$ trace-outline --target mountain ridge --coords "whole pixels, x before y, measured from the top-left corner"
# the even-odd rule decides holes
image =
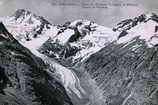
[[[74,103],[78,105],[88,105],[86,104],[95,105],[143,105],[150,104],[157,105],[156,97],[157,97],[157,65],[157,32],[156,26],[158,25],[156,16],[154,14],[144,19],[144,15],[141,15],[133,19],[128,19],[119,23],[114,29],[101,26],[91,21],[85,20],[80,19],[72,22],[66,22],[65,24],[61,25],[54,26],[50,25],[50,28],[45,27],[37,37],[33,37],[36,31],[32,32],[32,28],[37,28],[41,23],[33,25],[24,22],[16,24],[18,26],[16,29],[8,27],[9,32],[18,34],[16,37],[13,33],[14,39],[18,39],[17,36],[27,36],[27,31],[30,37],[31,36],[29,40],[27,40],[23,37],[24,40],[18,40],[20,44],[27,48],[35,55],[42,59],[46,64],[50,65],[53,69],[47,71],[52,77],[57,77]],[[10,20],[3,20],[5,24],[14,25],[16,23],[9,23]],[[23,32],[18,30],[22,27],[26,25],[31,29],[24,28]],[[54,70],[57,74],[57,76],[53,74]],[[57,64],[56,61],[60,61]]]
[[[0,75],[1,73],[0,80],[0,104],[17,105],[68,105],[72,105],[72,103],[70,99],[65,91],[64,87],[56,80],[52,77],[46,72],[47,66],[40,58],[32,54],[30,50],[29,50],[23,46],[15,39],[13,37],[7,30],[3,24],[4,23],[0,23],[0,38],[1,36],[0,43],[0,59],[1,57],[0,64]]]

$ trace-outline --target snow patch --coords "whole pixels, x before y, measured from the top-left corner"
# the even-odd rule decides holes
[[[126,43],[133,39],[135,37],[139,36],[139,38],[145,40],[148,46],[148,47],[152,47],[154,45],[158,44],[158,40],[157,42],[158,38],[157,40],[158,37],[153,37],[158,35],[155,33],[155,26],[158,25],[157,23],[151,20],[149,20],[148,23],[142,23],[138,25],[127,31],[128,34],[126,36],[122,37],[118,40],[117,41],[118,44],[122,43]]]

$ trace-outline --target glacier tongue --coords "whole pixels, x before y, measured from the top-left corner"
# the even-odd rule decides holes
[[[59,64],[50,58],[45,55],[38,52],[38,49],[50,38],[54,38],[57,34],[58,30],[56,26],[49,25],[49,29],[45,27],[43,27],[43,30],[39,37],[33,38],[33,33],[34,35],[33,29],[37,28],[41,23],[39,22],[42,22],[31,16],[33,15],[29,14],[29,15],[25,16],[27,18],[22,19],[22,17],[18,18],[17,22],[16,20],[15,22],[14,17],[1,18],[0,20],[5,24],[10,33],[12,33],[17,40],[25,47],[29,49],[33,54],[39,57],[46,63],[50,66],[48,70],[47,70],[50,75],[59,77],[59,81],[62,83],[66,90],[70,95],[72,94],[76,94],[77,97],[82,98],[82,95],[86,94],[85,90],[84,90],[80,84],[80,81],[76,74],[71,70]],[[30,37],[32,40],[27,41],[26,39],[25,41],[26,34],[28,34],[32,37]],[[33,24],[31,24],[27,22],[30,18],[31,19],[33,20]],[[19,22],[20,21],[22,22]]]
[[[80,81],[76,74],[71,70],[57,63],[53,60],[45,55],[40,53],[37,51],[38,47],[36,46],[41,46],[47,39],[48,37],[43,38],[43,37],[40,38],[36,39],[38,40],[33,40],[27,43],[26,41],[26,43],[22,43],[21,41],[22,46],[23,45],[27,48],[34,54],[42,59],[43,59],[44,62],[50,66],[48,70],[47,71],[48,73],[54,77],[56,74],[59,78],[60,76],[59,80],[64,86],[66,90],[69,94],[72,94],[72,92],[76,94],[79,98],[82,98],[82,95],[87,93],[85,91],[80,84]],[[39,42],[41,43],[36,43]]]
[[[121,26],[122,31],[127,31],[126,35],[123,36],[119,38],[120,32],[120,31],[113,32],[111,28],[109,28],[98,25],[92,22],[85,20],[78,20],[71,23],[67,26],[66,27],[62,26],[59,28],[56,26],[51,25],[46,23],[43,23],[33,16],[34,15],[28,14],[30,15],[25,15],[25,19],[22,17],[16,21],[15,22],[13,17],[9,17],[5,19],[3,18],[1,19],[7,27],[11,34],[12,32],[14,36],[22,45],[23,45],[27,48],[34,54],[42,59],[49,65],[49,69],[47,69],[47,72],[54,77],[55,76],[64,86],[66,90],[69,94],[73,94],[74,93],[79,98],[83,98],[87,91],[86,92],[82,85],[81,87],[80,81],[81,82],[76,73],[72,70],[61,65],[56,62],[51,58],[43,54],[38,51],[42,45],[44,45],[50,38],[51,40],[51,44],[55,46],[61,50],[58,53],[56,49],[53,51],[51,48],[50,52],[54,52],[52,53],[56,55],[56,57],[60,58],[60,55],[65,55],[65,52],[71,52],[74,47],[78,49],[75,53],[74,55],[67,56],[72,58],[72,62],[74,63],[78,61],[81,62],[83,61],[106,46],[108,46],[109,43],[116,42],[115,44],[119,44],[126,43],[130,42],[133,38],[138,37],[143,40],[145,40],[145,41],[148,46],[148,47],[152,47],[157,44],[158,44],[158,33],[154,32],[155,28],[158,24],[154,21],[150,20],[146,22],[139,23],[133,27],[129,28],[131,29],[126,30],[126,26],[122,28]],[[131,48],[136,49],[140,45],[136,45]],[[39,34],[35,39],[34,35],[38,32],[39,32]],[[27,23],[30,18],[33,23]],[[72,40],[70,41],[71,38],[74,39],[74,35],[76,39],[76,35],[78,39]],[[30,36],[28,37],[30,38],[27,42],[26,37]],[[151,17],[149,16],[146,18],[148,19]],[[63,31],[59,33],[60,29],[61,30]],[[79,39],[78,37],[77,35],[79,35]],[[47,48],[46,50],[49,51]],[[77,28],[77,33],[76,31]],[[41,32],[38,31],[40,30]]]

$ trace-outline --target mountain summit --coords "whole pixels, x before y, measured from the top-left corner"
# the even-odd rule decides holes
[[[118,23],[116,27],[113,28],[114,31],[125,31],[129,30],[134,27],[142,23],[146,23],[150,21],[154,21],[154,22],[158,23],[158,16],[154,13],[146,13],[148,14],[143,14],[139,16],[132,19],[127,19],[122,21]]]
[[[53,25],[48,22],[42,17],[25,10],[21,9],[11,16],[6,18],[1,18],[2,23],[0,23],[0,60],[0,73],[2,75],[0,82],[4,85],[0,85],[0,99],[3,94],[2,100],[10,99],[17,103],[17,99],[7,94],[11,92],[21,100],[27,105],[72,105],[72,101],[76,105],[157,105],[158,89],[157,81],[158,81],[157,65],[158,61],[158,19],[157,15],[153,13],[149,14],[143,14],[132,19],[127,19],[120,22],[113,28],[108,28],[97,24],[91,21],[81,19],[67,22],[62,25]],[[15,91],[10,91],[10,88]]]
[[[67,60],[71,61],[71,63],[75,63],[83,60],[90,56],[92,54],[98,51],[106,45],[106,43],[110,42],[117,38],[114,32],[109,28],[102,26],[99,25],[91,21],[85,20],[75,20],[77,21],[69,22],[69,24],[66,23],[66,26],[65,24],[61,27],[60,27],[58,32],[57,35],[47,41],[41,48],[41,52],[53,57],[53,56],[64,60],[64,59]]]
[[[2,20],[3,22],[6,26],[9,31],[10,32],[14,35],[15,35],[17,36],[13,36],[18,40],[20,40],[24,42],[27,41],[31,41],[29,40],[35,39],[46,33],[46,31],[52,28],[52,25],[45,19],[41,16],[38,16],[33,13],[32,13],[29,11],[22,9],[20,9],[16,11],[13,15],[6,18],[1,18],[1,22]]]
[[[107,43],[105,47],[93,54],[88,58],[81,63],[78,67],[83,70],[90,75],[91,79],[95,81],[100,91],[94,90],[99,94],[101,90],[104,102],[105,100],[105,105],[157,105],[158,103],[157,99],[158,95],[157,83],[158,79],[158,71],[157,73],[158,67],[157,65],[158,61],[158,35],[157,28],[158,24],[157,19],[157,15],[153,14],[149,14],[147,15],[143,14],[133,19],[128,19],[121,22],[113,29],[117,34],[117,38],[111,42]]]
[[[145,40],[145,41],[148,46],[148,47],[152,47],[158,44],[158,16],[156,14],[152,13],[148,14],[143,14],[139,16],[132,19],[128,19],[124,20],[117,24],[117,26],[113,28],[113,31],[118,32],[119,32],[118,39],[118,43],[124,43],[128,42],[133,39],[133,38],[138,37],[143,40]]]
[[[11,16],[14,17],[15,20],[20,23],[26,22],[30,24],[37,23],[37,20],[41,22],[43,24],[48,24],[46,25],[51,24],[45,19],[43,18],[45,17],[34,15],[36,14],[32,13],[29,11],[23,9],[19,9]]]

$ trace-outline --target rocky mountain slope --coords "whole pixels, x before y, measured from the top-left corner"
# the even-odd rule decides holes
[[[156,14],[152,13],[147,13],[149,14],[143,14],[139,16],[134,18],[135,19],[128,19],[121,22],[117,24],[117,26],[113,28],[114,31],[119,32],[120,32],[120,33],[119,37],[118,35],[119,43],[125,43],[129,41],[133,38],[135,37],[139,37],[140,39],[145,40],[149,47],[152,47],[158,44],[157,34],[158,28],[158,16]]]
[[[96,24],[96,23],[86,20],[77,20],[73,22],[68,22],[62,26],[62,28],[58,31],[57,35],[47,41],[40,49],[41,53],[44,53],[52,57],[54,57],[58,59],[65,60],[70,63],[74,64],[81,61],[81,62],[87,58],[92,54],[98,51],[106,45],[106,43],[112,42],[113,40],[117,38],[117,37],[113,31],[109,28],[104,27]]]
[[[158,41],[157,37],[158,25],[158,17],[156,14],[152,13],[150,14],[143,14],[133,19],[128,19],[121,22],[117,24],[117,26],[112,29],[102,26],[96,24],[96,23],[86,20],[77,20],[73,22],[68,22],[59,28],[59,30],[56,35],[48,40],[47,41],[40,49],[41,53],[43,53],[55,58],[59,59],[64,60],[67,62],[75,64],[83,61],[91,55],[95,53],[107,45],[112,42],[115,42],[119,44],[122,43],[126,43],[133,39],[135,37],[140,37],[140,39],[145,40],[149,47],[151,47],[157,45]]]
[[[7,30],[3,24],[4,23],[0,23],[0,75],[0,105],[72,105],[72,103],[66,92],[64,87],[53,77],[47,72],[46,71],[50,68],[38,57],[34,55],[26,48],[21,45]]]
[[[104,100],[99,102],[97,101],[96,103],[91,100],[88,104],[113,105],[158,105],[157,98],[158,87],[157,82],[157,49],[158,39],[157,35],[158,27],[158,20],[157,15],[152,13],[153,14],[144,14],[137,17],[133,19],[128,19],[121,22],[112,30],[98,25],[92,22],[84,20],[78,20],[74,22],[70,22],[65,25],[66,28],[59,32],[54,38],[55,39],[50,39],[45,43],[41,53],[43,53],[49,56],[55,57],[65,62],[73,63],[73,68],[77,69],[80,75],[81,84],[87,84],[92,87],[83,86],[86,91],[91,91],[92,97],[98,100]],[[84,80],[88,78],[88,81]],[[95,87],[95,93],[93,91]]]
[[[20,9],[18,10],[11,16],[6,17],[2,18],[1,19],[8,29],[12,34],[16,34],[16,39],[20,41],[29,41],[38,37],[41,35],[43,35],[47,30],[51,28],[51,24],[46,20],[43,17],[39,16],[38,16],[34,14],[29,11],[23,10],[24,9]]]
[[[96,81],[97,86],[103,91],[103,96],[105,100],[105,105],[158,105],[158,74],[158,69],[157,65],[158,61],[158,53],[157,42],[158,44],[157,35],[157,31],[158,19],[155,14],[148,14],[146,15],[144,14],[140,16],[133,19],[128,19],[123,21],[116,26],[113,30],[119,32],[118,38],[114,41],[106,46],[96,53],[92,55],[78,66],[79,68],[88,72],[93,80]]]
[[[106,43],[111,42],[117,38],[117,32],[114,32],[109,28],[102,26],[98,25],[95,23],[91,21],[85,20],[78,20],[71,22],[66,22],[65,24],[61,25],[52,25],[46,20],[42,17],[41,16],[37,16],[34,14],[28,11],[22,9],[15,11],[15,14],[9,17],[0,19],[6,26],[9,31],[13,34],[15,34],[14,37],[19,41],[23,43],[29,44],[30,46],[33,45],[42,53],[47,55],[53,58],[61,59],[61,61],[64,60],[73,64],[77,62],[82,61],[88,57],[92,54],[98,51],[106,45]],[[42,46],[36,45],[38,43],[42,43],[43,45]],[[33,44],[31,43],[32,40],[37,40],[33,42],[35,43]]]
[[[51,78],[55,78],[56,82],[63,85],[61,86],[64,92],[64,88],[72,101],[76,105],[158,105],[158,85],[157,81],[158,79],[157,66],[158,58],[157,60],[158,28],[158,17],[155,13],[147,14],[143,14],[139,16],[132,19],[123,20],[119,23],[113,28],[109,28],[102,26],[98,25],[92,21],[84,20],[78,20],[71,22],[67,22],[62,25],[52,25],[42,17],[36,15],[28,11],[24,10],[18,10],[13,16],[5,18],[1,18],[1,22],[2,20],[11,34],[12,33],[14,38],[18,40],[20,44],[29,49],[31,53],[32,53],[41,59],[48,67],[54,69],[47,69],[46,74]],[[72,104],[66,94],[65,98],[61,97],[66,103]],[[1,89],[1,93],[4,94],[4,90]],[[7,80],[6,76],[3,77]]]
[[[21,16],[18,17],[24,17],[23,21],[20,23],[18,23],[15,19],[16,15],[6,18],[1,18],[1,21],[3,21],[9,31],[10,32],[12,33],[14,38],[18,40],[20,44],[29,49],[31,53],[32,53],[43,60],[42,61],[46,63],[47,67],[48,65],[50,69],[47,69],[47,73],[54,78],[59,82],[60,82],[65,89],[67,93],[73,102],[73,103],[80,99],[81,98],[83,98],[82,95],[85,94],[84,90],[80,85],[80,81],[74,72],[70,69],[63,66],[58,63],[53,59],[46,55],[41,53],[38,51],[41,46],[51,38],[55,35],[56,35],[59,29],[59,27],[58,26],[54,26],[50,24],[47,24],[51,27],[49,28],[45,27],[41,33],[36,37],[32,37],[36,32],[37,34],[37,30],[34,30],[34,32],[30,31],[31,30],[35,28],[36,26],[36,25],[38,26],[44,23],[40,22],[39,23],[38,25],[36,23],[42,18],[39,16],[37,16],[30,12],[25,10],[19,10],[14,14],[17,14],[17,12],[22,11]],[[28,23],[27,21],[29,17],[30,20],[30,16],[35,20],[33,20],[34,22],[32,23]],[[26,35],[27,32],[28,34],[31,38],[30,40],[27,40]],[[16,20],[20,20],[18,19],[16,19]],[[18,38],[21,37],[21,39]],[[31,27],[34,26],[35,26],[35,27]],[[22,29],[23,31],[20,30]],[[39,18],[36,18],[37,17]],[[17,27],[14,27],[15,26]],[[26,26],[28,27],[25,27]],[[40,27],[41,29],[41,26]]]

